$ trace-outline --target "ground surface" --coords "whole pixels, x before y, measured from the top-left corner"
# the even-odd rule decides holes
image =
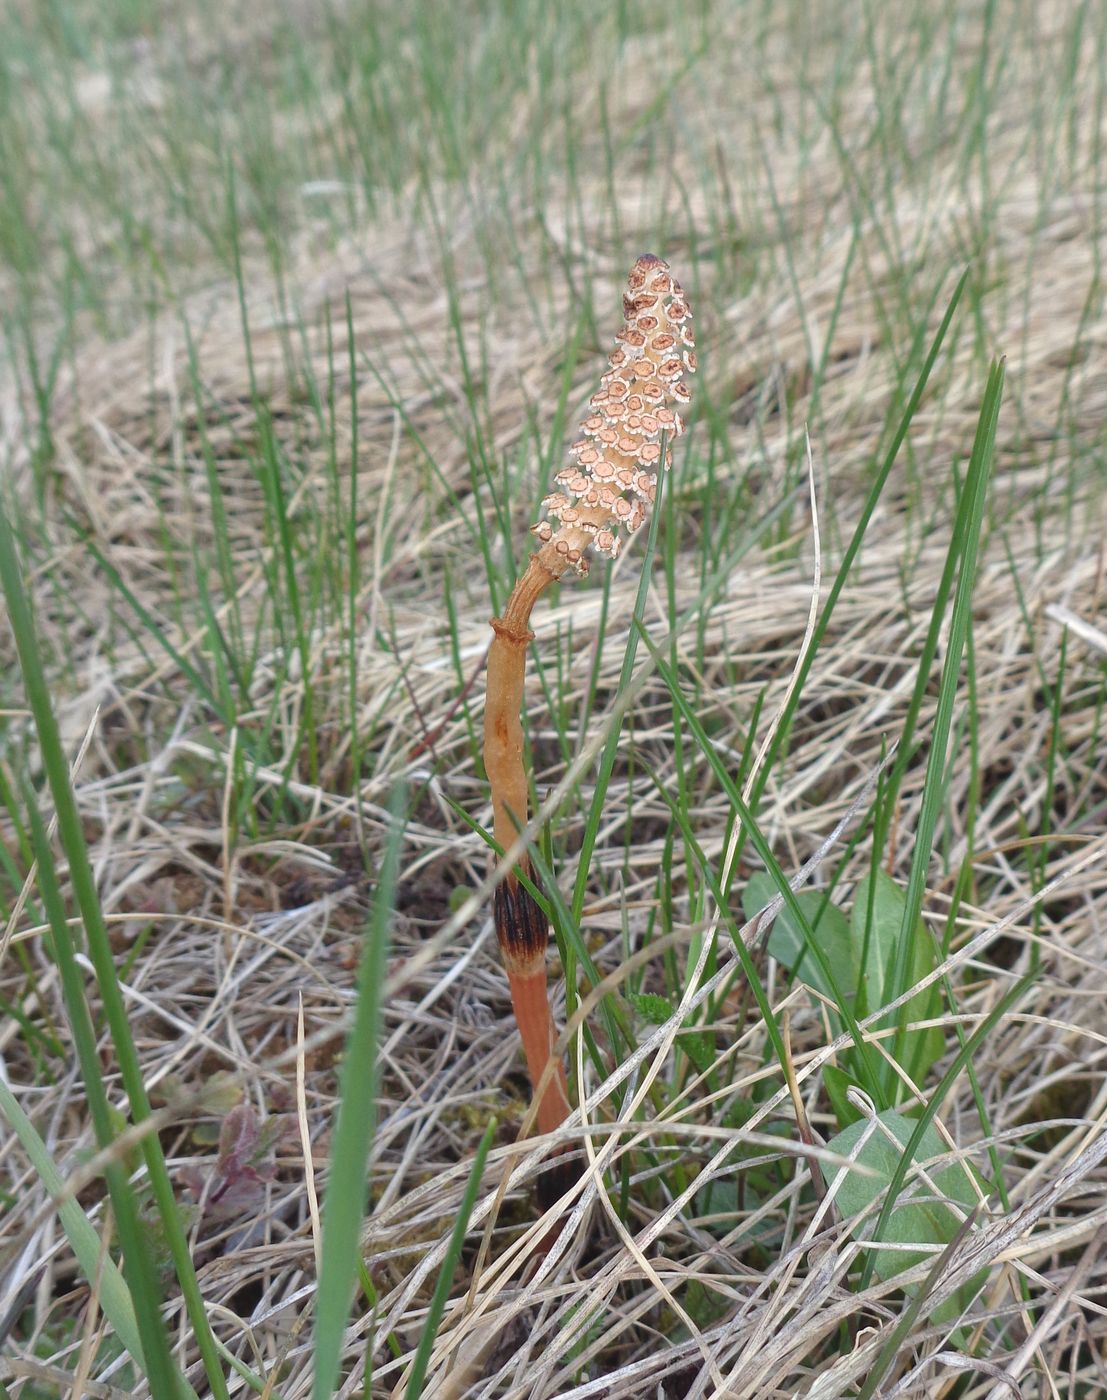
[[[1107,1039],[1104,483],[1107,22],[1095,4],[607,6],[347,5],[162,5],[14,6],[0,71],[3,497],[20,537],[40,646],[133,1033],[214,1332],[231,1354],[287,1400],[310,1394],[318,1236],[313,1193],[326,1197],[341,1056],[394,792],[403,783],[403,837],[381,1005],[380,1089],[359,1289],[342,1356],[343,1394],[393,1395],[411,1364],[481,1133],[494,1115],[494,1142],[430,1359],[425,1394],[541,1396],[858,1395],[874,1373],[887,1396],[1092,1396],[1107,1391],[1103,1054]],[[488,874],[488,799],[479,758],[482,656],[536,511],[605,363],[627,267],[645,249],[665,255],[690,292],[701,366],[652,557],[635,699],[616,709],[646,542],[538,610],[527,722],[538,796],[554,791],[546,853],[571,909],[582,841],[596,842],[579,890],[571,1000],[611,978],[570,1038],[576,1145],[594,1163],[582,1216],[541,1270],[521,1129],[529,1095],[488,913],[464,902]],[[906,889],[922,829],[934,828],[918,866],[939,1036],[919,1088],[947,1154],[973,1162],[983,1206],[955,1257],[991,1271],[949,1314],[909,1304],[895,1278],[870,1276],[843,1203],[822,1202],[810,1154],[841,1126],[824,1072],[841,1021],[746,931],[771,1015],[758,1008],[736,957],[744,890],[766,862],[744,831],[718,767],[756,797],[756,827],[788,878],[820,852],[810,883],[848,912],[873,865]],[[32,868],[22,777],[52,814],[11,640],[3,629],[1,1073],[65,1178],[81,1170],[95,1142]],[[12,1395],[148,1393],[92,1295],[21,1137],[0,1133],[0,1379]],[[1007,371],[962,666],[941,681],[952,628],[942,583],[989,371],[998,354]],[[968,281],[825,629],[807,649],[813,588],[824,605],[962,272]],[[194,1388],[207,1393],[172,1271],[161,1259],[171,1343]],[[126,1106],[92,978],[87,981],[109,1098]],[[940,698],[955,688],[946,763],[927,770]],[[615,734],[614,764],[593,816],[597,761],[571,764]],[[106,1241],[105,1195],[94,1172],[75,1198]],[[803,656],[811,661],[785,735],[773,726]],[[878,768],[911,727],[892,796]],[[933,619],[937,655],[919,671]]]

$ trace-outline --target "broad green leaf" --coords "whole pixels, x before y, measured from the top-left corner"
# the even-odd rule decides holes
[[[860,1119],[860,1114],[849,1101],[847,1096],[849,1089],[859,1087],[854,1077],[836,1066],[828,1064],[823,1068],[823,1081],[837,1121],[842,1128]]]
[[[969,1174],[972,1169],[957,1162],[926,1171],[929,1182],[921,1179],[912,1168],[886,1224],[882,1240],[901,1246],[944,1246],[951,1240],[965,1214],[977,1204],[978,1197]],[[853,1122],[828,1143],[829,1150],[847,1158],[864,1136],[865,1140],[854,1160],[868,1171],[847,1169],[837,1191],[837,1204],[846,1219],[860,1215],[882,1199],[901,1160],[905,1148],[917,1126],[915,1122],[894,1110],[886,1110],[871,1124],[867,1119]],[[888,1248],[875,1250],[875,1272],[886,1282],[936,1252],[923,1248]],[[944,1319],[958,1315],[967,1307],[983,1282],[986,1271],[971,1280],[933,1316]],[[915,1159],[919,1167],[948,1156],[947,1148],[932,1125],[923,1134]],[[875,1216],[871,1210],[857,1233],[865,1238],[874,1227]],[[830,1180],[837,1173],[827,1172]]]
[[[866,874],[857,885],[850,921],[850,928],[862,974],[862,1005],[867,1013],[880,1007],[885,1000],[884,991],[886,974],[893,968],[905,901],[903,892],[883,870],[879,869],[874,874]]]
[[[824,893],[805,891],[795,896],[801,911],[810,924],[838,978],[840,986],[854,990],[860,955],[855,955],[850,927],[844,916]],[[805,936],[785,906],[777,915],[768,940],[769,953],[809,986],[833,1000],[833,993],[815,960],[807,953]],[[748,920],[768,904],[778,892],[772,877],[763,871],[750,877],[743,895],[743,910]]]
[[[836,975],[839,987],[845,995],[855,998],[861,967],[861,947],[844,915],[825,894],[806,890],[795,897],[800,908]],[[834,993],[817,960],[809,954],[803,932],[786,906],[778,914],[768,938],[768,951],[806,984],[836,1004]],[[859,1086],[859,1079],[844,1070],[829,1065],[824,1072],[824,1081],[838,1124],[843,1127],[859,1116],[846,1100],[846,1088]],[[749,919],[767,905],[777,892],[775,883],[767,873],[757,873],[748,882],[743,898],[744,912]],[[839,1035],[845,1023],[831,1012],[830,1021],[832,1034]],[[854,1052],[846,1049],[842,1060],[847,1067],[856,1068]]]

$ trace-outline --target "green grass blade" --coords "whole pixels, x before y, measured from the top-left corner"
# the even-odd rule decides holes
[[[871,1400],[884,1377],[889,1372],[923,1310],[930,1295],[940,1283],[949,1265],[960,1246],[975,1226],[979,1211],[975,1206],[965,1218],[945,1247],[934,1261],[925,1281],[907,1305],[882,1347],[857,1396],[857,1400]]]
[[[221,708],[218,698],[208,681],[171,641],[158,621],[143,604],[126,583],[119,572],[98,546],[90,534],[74,521],[71,527],[103,571],[112,585],[132,610],[145,631],[156,641],[196,694],[202,696],[216,714],[227,723],[233,723],[233,716],[226,715]]]
[[[303,690],[302,720],[297,740],[306,739],[309,781],[314,785],[319,781],[318,740],[314,715],[314,696],[311,652],[303,602],[297,572],[287,492],[282,471],[281,453],[268,413],[258,409],[258,428],[261,441],[264,472],[263,480],[275,522],[277,540],[284,573],[285,593],[293,631],[295,647],[300,659]],[[298,741],[293,747],[293,755],[299,747]]]
[[[896,999],[906,988],[912,935],[921,913],[936,827],[945,791],[945,773],[954,706],[959,687],[962,660],[967,638],[985,500],[994,457],[996,430],[1004,380],[1004,361],[993,363],[982,404],[959,511],[958,531],[962,538],[962,562],[957,585],[924,784],[923,795],[906,894],[906,903],[888,1000]],[[906,1006],[900,1010],[893,1054],[897,1064],[901,1062],[909,1012]]]
[[[109,1149],[116,1139],[103,1080],[91,1015],[84,994],[84,982],[79,972],[47,834],[32,792],[26,791],[24,797],[37,861],[39,889],[53,936],[53,949],[63,985],[63,994],[98,1147]],[[156,1394],[160,1386],[177,1388],[182,1378],[175,1373],[160,1309],[160,1298],[155,1263],[139,1219],[138,1204],[121,1160],[109,1161],[104,1172],[116,1221],[132,1295],[143,1349],[136,1353],[124,1336],[120,1338],[147,1374]]]
[[[383,985],[400,848],[402,843],[402,790],[397,790],[392,804],[391,821],[370,921],[361,955],[356,1006],[342,1070],[330,1176],[323,1209],[321,1266],[316,1307],[313,1400],[325,1400],[333,1391],[339,1367],[343,1337],[356,1282],[367,1189],[366,1168],[376,1124],[377,1041],[380,1023],[380,996]]]
[[[66,1196],[66,1183],[41,1137],[4,1080],[0,1077],[0,1112],[7,1121],[46,1189],[59,1202],[58,1215],[75,1256],[86,1278],[91,1281],[100,1273],[100,1305],[116,1336],[144,1372],[148,1373],[131,1291],[111,1256],[101,1259],[101,1242],[96,1230],[75,1198]]]
[[[494,1117],[488,1124],[477,1150],[444,1259],[436,1283],[405,1392],[405,1400],[418,1400],[422,1393],[431,1351],[449,1294],[452,1281],[461,1253],[468,1225],[480,1186],[486,1159],[491,1146],[497,1124]]]
[[[659,796],[667,805],[674,821],[680,829],[688,850],[698,866],[715,903],[721,921],[729,932],[741,967],[758,1008],[769,1039],[782,1067],[787,1063],[786,1046],[769,998],[763,986],[758,968],[743,938],[738,924],[730,910],[729,903],[720,885],[718,878],[691,827],[686,809],[665,789],[660,780],[655,778],[655,786]]]
[[[31,610],[23,584],[16,543],[6,511],[0,507],[0,580],[5,594],[28,701],[38,735],[41,757],[55,806],[59,837],[68,862],[73,896],[85,927],[88,947],[133,1121],[137,1125],[150,1117],[150,1107],[105,924],[64,749],[53,710],[35,634]],[[218,1400],[228,1400],[228,1392],[162,1151],[157,1135],[149,1132],[142,1138],[142,1149],[158,1212],[211,1388]]]
[[[358,721],[359,665],[359,647],[358,604],[360,573],[357,532],[358,505],[359,429],[357,356],[352,304],[348,288],[345,303],[351,411],[350,429],[351,433],[349,481],[349,500],[344,523],[344,537],[346,564],[348,655],[347,660],[351,782],[356,793],[361,778],[361,735]],[[359,840],[364,845],[360,819],[358,825]]]
[[[743,824],[743,829],[773,879],[796,926],[802,930],[810,953],[833,992],[839,1013],[854,1042],[868,1091],[877,1101],[881,1100],[880,1083],[873,1055],[854,1015],[850,1001],[836,971],[831,965],[770,847],[756,824],[752,810],[743,799],[728,770],[684,695],[678,681],[643,628],[642,637],[651,653],[659,675],[669,691],[674,705],[678,708],[689,731],[696,742]]]
[[[803,697],[807,678],[846,581],[859,552],[872,517],[913,418],[921,402],[933,368],[970,274],[967,267],[957,283],[890,444],[870,489],[797,672],[794,686],[781,715],[775,741],[767,754],[751,797],[751,808],[756,811],[766,785],[774,769],[774,760],[786,741],[797,709]],[[923,327],[920,323],[917,340],[921,340]]]

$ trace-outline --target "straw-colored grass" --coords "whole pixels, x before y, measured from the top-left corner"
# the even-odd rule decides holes
[[[131,1030],[214,1336],[275,1397],[310,1395],[332,1132],[358,965],[399,784],[406,806],[380,1011],[377,1102],[359,1280],[341,1353],[342,1394],[402,1395],[480,1141],[494,1116],[493,1142],[430,1352],[424,1394],[443,1396],[862,1396],[1045,1397],[1103,1392],[1107,1119],[1104,425],[1104,22],[1096,6],[917,6],[857,16],[849,6],[685,6],[632,17],[523,6],[510,22],[437,5],[375,30],[382,66],[372,66],[365,14],[271,18],[243,4],[172,20],[152,6],[72,8],[65,33],[21,10],[4,68],[9,192],[1,225],[3,486]],[[585,1165],[568,1224],[542,1266],[530,1187],[550,1144],[525,1142],[530,1095],[486,899],[491,808],[480,760],[480,668],[517,550],[603,366],[626,268],[648,248],[678,267],[697,311],[698,393],[658,515],[648,590],[638,596],[643,540],[539,612],[526,709],[539,808],[534,855],[555,874],[556,1000],[577,1114],[559,1133]],[[841,1022],[744,927],[786,1064],[738,961],[743,889],[763,864],[717,766],[756,804],[757,831],[788,878],[818,856],[808,881],[846,911],[874,863],[908,889],[916,839],[934,815],[922,914],[934,937],[942,1050],[917,1088],[928,1103],[967,1039],[982,1033],[934,1112],[950,1160],[972,1162],[986,1199],[903,1332],[895,1331],[936,1256],[883,1281],[832,1199],[843,1178],[824,1072]],[[2,653],[0,1073],[103,1241],[116,1241],[41,896],[20,781],[54,814],[8,628]],[[0,1380],[12,1397],[150,1392],[118,1344],[20,1136],[0,1131]],[[883,805],[955,527],[961,530],[973,442],[994,354],[1007,365],[970,611],[949,601],[897,795]],[[822,605],[963,269],[969,280],[826,629],[808,653],[816,572]],[[156,1250],[172,1357],[201,1395],[206,1381],[132,1137],[117,1147]],[[926,769],[955,613],[968,627],[944,775]],[[128,1108],[92,977],[86,985],[118,1131]],[[896,1049],[895,1022],[870,1015],[860,1033],[880,1075]],[[805,656],[811,661],[788,725],[755,764]],[[950,1317],[936,1303],[986,1267],[984,1289]],[[844,1029],[833,1062],[863,1057]]]

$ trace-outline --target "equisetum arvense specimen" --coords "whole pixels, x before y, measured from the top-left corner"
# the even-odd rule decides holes
[[[488,657],[483,753],[493,802],[494,835],[502,850],[510,847],[528,818],[528,788],[520,713],[523,700],[526,650],[533,639],[528,623],[535,600],[570,569],[586,576],[590,552],[616,558],[623,538],[640,528],[657,493],[657,468],[671,466],[673,440],[685,430],[678,406],[691,398],[684,376],[696,368],[690,311],[681,287],[662,258],[644,253],[631,269],[623,299],[624,322],[598,391],[591,398],[578,441],[571,446],[572,462],[555,477],[557,490],[543,501],[545,518],[531,528],[540,546],[516,584],[502,616],[491,621],[495,634]],[[525,853],[495,890],[494,919],[532,1085],[537,1089],[557,1038],[547,991],[546,957],[549,932],[547,918],[515,873],[534,879]],[[559,1061],[541,1096],[536,1115],[540,1132],[555,1130],[569,1114],[564,1064]],[[557,1183],[548,1179],[544,1196]]]

